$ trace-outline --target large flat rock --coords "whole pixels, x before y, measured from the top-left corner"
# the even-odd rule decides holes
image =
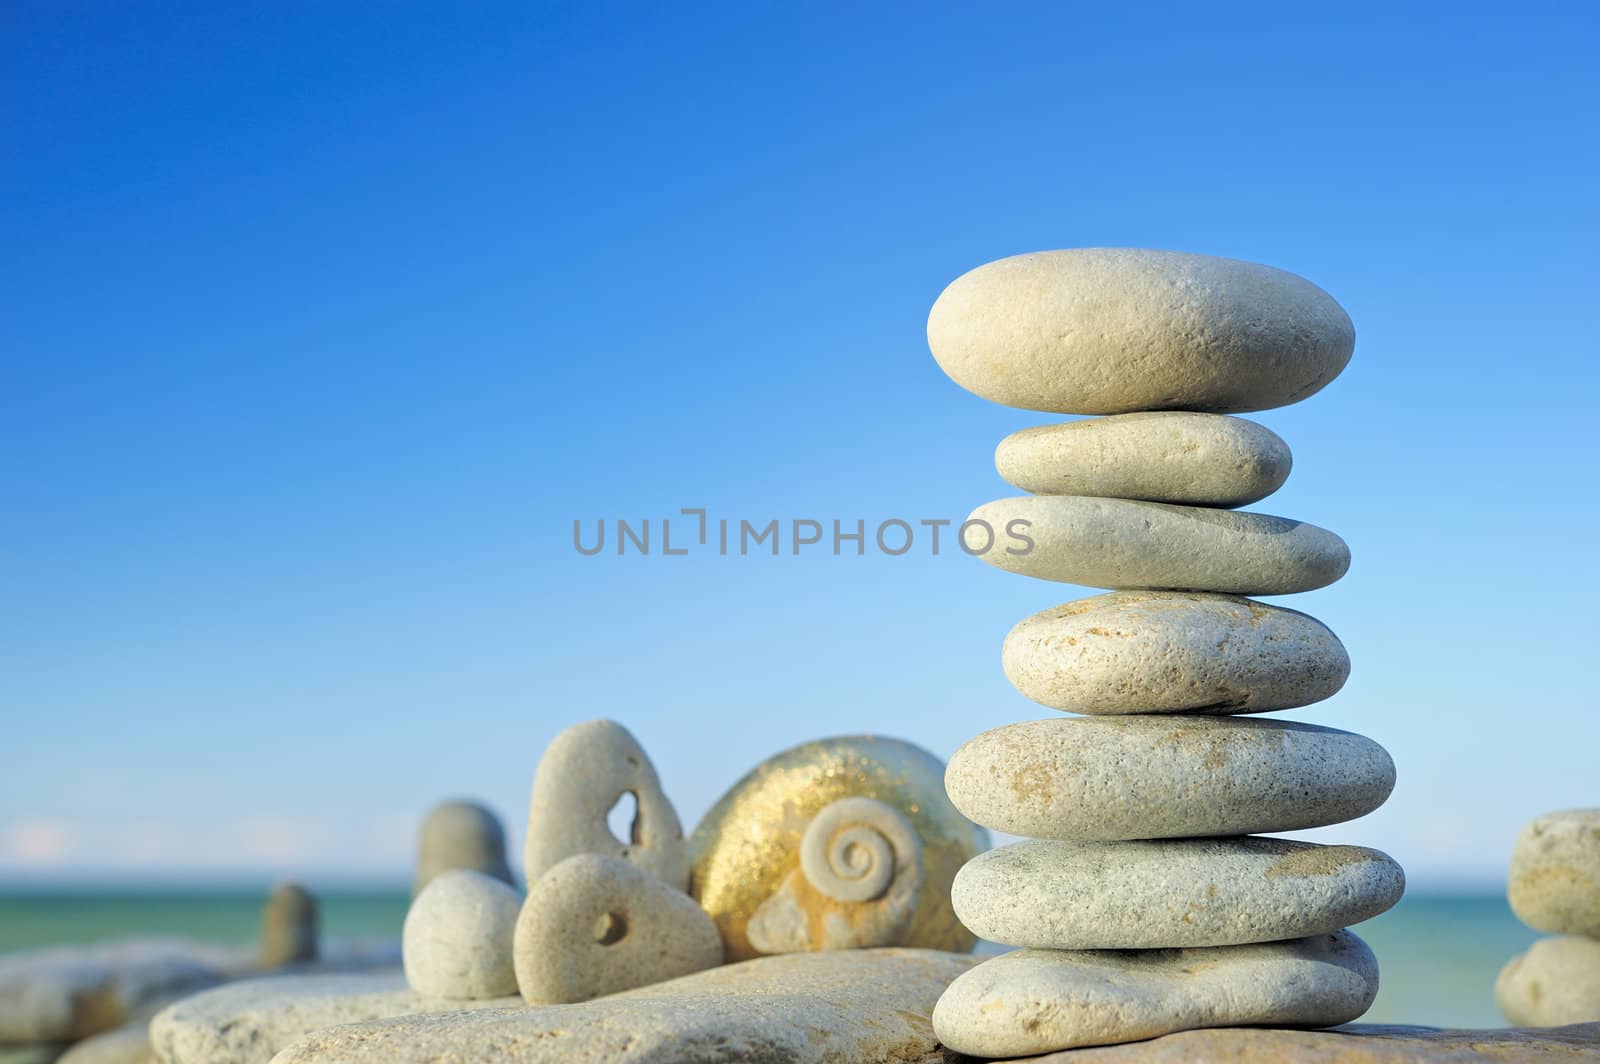
[[[1561,1027],[1476,1030],[1456,1030],[1424,1027],[1353,1024],[1326,1031],[1232,1028],[1186,1031],[1139,1043],[1065,1051],[1027,1059],[1030,1064],[1189,1064],[1226,1061],[1230,1064],[1379,1064],[1466,1064],[1537,1061],[1541,1064],[1600,1060],[1600,1022]]]
[[[403,1064],[444,1061],[494,1061],[500,1064],[615,1062],[826,1062],[932,1064],[944,1059],[929,1021],[933,1006],[946,985],[976,962],[971,956],[930,950],[886,949],[793,954],[759,958],[581,1004],[421,1015],[333,1028],[304,1039],[280,1053],[272,1064],[351,1062]]]

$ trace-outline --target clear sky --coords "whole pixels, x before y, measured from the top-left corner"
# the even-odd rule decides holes
[[[689,506],[737,520],[955,518],[1008,490],[991,466],[1001,436],[1050,417],[996,406],[956,388],[928,356],[923,322],[942,285],[983,261],[1038,248],[1117,245],[1173,248],[1268,262],[1314,279],[1350,310],[1359,335],[1350,369],[1311,401],[1257,416],[1293,446],[1294,475],[1261,509],[1331,527],[1352,545],[1354,567],[1336,587],[1280,601],[1322,617],[1347,643],[1355,671],[1340,696],[1285,716],[1366,732],[1392,751],[1401,781],[1384,810],[1318,835],[1388,849],[1422,889],[1496,885],[1519,824],[1548,809],[1600,804],[1600,709],[1595,692],[1596,44],[1593,5],[1120,5],[644,5],[10,2],[0,20],[0,440],[0,881],[304,877],[404,881],[417,816],[445,795],[481,796],[518,837],[539,752],[564,725],[601,715],[623,720],[649,749],[687,827],[746,769],[790,743],[863,730],[905,737],[945,757],[979,730],[1049,714],[1009,688],[998,663],[1001,639],[1017,619],[1085,592],[1005,574],[956,552],[738,557],[578,555],[572,521],[661,519]]]

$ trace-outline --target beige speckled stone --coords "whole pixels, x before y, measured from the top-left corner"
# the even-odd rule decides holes
[[[1320,390],[1343,370],[1354,348],[1354,328],[1347,314],[1326,292],[1296,275],[1263,265],[1203,255],[1142,249],[1088,248],[1017,255],[980,266],[949,284],[931,309],[927,329],[930,348],[941,368],[964,389],[1008,406],[1065,413],[1102,414],[1174,409],[1227,413],[1267,409],[1296,402]]]
[[[555,864],[578,854],[602,854],[623,859],[681,891],[687,888],[689,869],[686,844],[679,819],[647,755],[632,734],[616,722],[602,719],[573,725],[555,737],[543,754],[534,780],[524,854],[525,881],[530,887]],[[608,813],[625,794],[632,794],[638,804],[628,843],[614,838],[607,823]]]
[[[260,962],[263,969],[310,962],[316,958],[318,945],[318,913],[316,900],[304,887],[292,882],[278,884],[271,892],[264,906],[260,934]]]
[[[989,537],[982,527],[974,526],[962,534],[964,547],[998,568],[1032,577],[1108,589],[1191,590],[1243,595],[1293,594],[1326,586],[1344,576],[1350,561],[1348,548],[1338,536],[1314,525],[1265,514],[1115,499],[1068,496],[1023,496],[992,501],[977,508],[968,519],[993,529],[993,546],[985,550]]]
[[[1549,1026],[1600,1021],[1600,940],[1576,936],[1542,938],[1526,952],[1512,959],[1500,973],[1495,986],[1496,1001],[1501,1011],[1513,1025]]]
[[[1020,1056],[1077,1047],[1136,1041],[1191,1028],[1248,1025],[1331,1026],[1358,1018],[1370,1005],[1378,988],[1377,965],[1368,947],[1351,932],[1283,942],[1202,949],[1086,952],[1019,950],[989,960],[953,981],[933,1011],[934,1027],[943,1044],[959,1052],[979,1056]]]
[[[1181,1032],[1130,1045],[1087,1048],[1028,1058],[1028,1064],[1236,1064],[1488,1064],[1528,1064],[1573,1064],[1600,1060],[1600,1023],[1556,1028],[1465,1030],[1409,1026],[1352,1024],[1325,1031],[1280,1030],[1247,1028],[1207,1029]]]
[[[518,992],[513,959],[514,932],[523,899],[518,891],[498,879],[467,869],[453,869],[436,875],[413,901],[405,918],[403,936],[404,967],[410,987],[422,995],[441,998],[478,999],[510,996]]]
[[[55,1064],[150,1064],[156,1059],[148,1037],[148,1020],[127,1024],[77,1043],[60,1056]]]
[[[738,1061],[804,1064],[939,1064],[944,1060],[928,1020],[935,1001],[948,983],[975,962],[969,956],[926,950],[891,948],[777,955],[746,961],[587,1003],[419,1017],[341,1027],[304,1040],[281,1053],[273,1064],[434,1064],[445,1061],[494,1061],[498,1064],[649,1064]]]
[[[1005,673],[1019,691],[1040,704],[1077,713],[1104,714],[1191,712],[1222,714],[1265,712],[1311,704],[1336,694],[1348,677],[1351,661],[1335,633],[1307,614],[1234,596],[1183,592],[1115,592],[1069,602],[1023,620],[1006,637],[1002,657]]]
[[[413,886],[413,895],[419,894],[435,876],[447,870],[464,869],[479,872],[509,884],[514,881],[507,862],[504,829],[494,813],[479,803],[462,800],[453,800],[438,804],[425,816],[419,831],[418,859]]]
[[[979,735],[959,748],[946,768],[946,789],[956,807],[976,823],[1024,837],[1089,841],[1231,835],[1294,830],[1343,822],[1374,810],[1386,799],[1395,781],[1394,763],[1380,745],[1363,736],[1318,726],[1263,718],[1130,716],[1126,717],[1061,717],[1002,726]]]
[[[1516,840],[1511,861],[1508,896],[1512,908],[1521,921],[1536,929],[1559,934],[1578,934],[1600,939],[1600,808],[1561,811],[1541,816],[1527,825]]]
[[[1237,945],[1327,934],[1387,911],[1404,893],[1404,872],[1380,851],[1352,846],[1327,846],[1271,838],[1233,838],[1106,842],[1027,841],[987,852],[965,865],[954,882],[952,901],[963,923],[983,939],[1012,946],[1070,950],[1162,948]]]
[[[515,929],[515,971],[523,999],[534,1004],[571,1003],[671,979],[721,964],[723,957],[722,938],[713,920],[693,899],[621,859],[597,854],[582,854],[554,866],[531,887]]]
[[[354,975],[282,975],[235,982],[180,1000],[157,1015],[150,1024],[150,1041],[163,1064],[265,1064],[285,1045],[314,1032],[339,1025],[417,1013],[505,1007],[522,1004],[519,997],[474,1001],[430,999],[410,991],[401,972]]]
[[[1002,479],[1033,494],[1110,497],[1213,507],[1235,507],[1261,500],[1283,486],[1293,462],[1288,445],[1274,433],[1255,422],[1223,415],[1170,411],[1160,411],[1093,418],[1025,429],[1003,439],[996,450],[995,464]]]

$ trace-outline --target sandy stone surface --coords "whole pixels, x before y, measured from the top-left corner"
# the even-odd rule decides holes
[[[1541,938],[1528,950],[1512,959],[1502,970],[1495,984],[1496,1004],[1513,1025],[1548,1026],[1600,1021],[1600,940],[1577,936]]]
[[[1350,673],[1350,660],[1341,642],[1324,624],[1306,614],[1236,596],[1187,592],[1124,591],[1074,600],[1024,619],[1006,636],[1001,659],[1008,678],[1023,695],[1051,708],[1096,715],[1178,712],[1218,714],[1258,713],[1313,704],[1338,692]]]
[[[1099,841],[1268,833],[1341,823],[1374,810],[1386,799],[1396,781],[1393,762],[1380,745],[1360,735],[1312,725],[1264,718],[1189,716],[1130,716],[1122,717],[1057,717],[1002,726],[974,737],[955,752],[946,770],[946,788],[957,809],[980,825],[1029,838]]]
[[[1507,892],[1512,909],[1523,922],[1536,929],[1557,934],[1578,934],[1600,939],[1600,808],[1559,811],[1536,818],[1523,829],[1514,845]]]
[[[1351,561],[1348,547],[1336,534],[1308,523],[1267,514],[1118,499],[1066,496],[1022,496],[991,501],[971,512],[963,537],[964,547],[998,568],[1023,575],[1084,586],[1121,590],[1194,590],[1240,595],[1275,595],[1309,591],[1329,585],[1344,575]],[[994,547],[985,550],[989,538],[983,526],[994,531]]]
[[[930,349],[942,369],[961,387],[1007,406],[1067,413],[1102,414],[1171,409],[1227,413],[1276,408],[1308,397],[1336,378],[1351,356],[1356,334],[1347,313],[1325,291],[1296,275],[1264,265],[1189,253],[1123,248],[1087,248],[1022,254],[979,266],[950,283],[931,308],[927,330]]]
[[[1188,1031],[1127,1045],[1074,1050],[1027,1058],[1029,1064],[1202,1064],[1225,1061],[1229,1064],[1420,1064],[1565,1064],[1600,1060],[1600,1024],[1584,1024],[1555,1028],[1464,1030],[1409,1026],[1351,1024],[1324,1031],[1228,1028]]]
[[[403,965],[410,987],[422,995],[445,998],[476,999],[511,996],[518,992],[513,960],[514,931],[522,903],[522,894],[499,879],[468,869],[452,869],[440,873],[415,897],[405,919],[403,930]]]
[[[1032,494],[1097,496],[1229,508],[1256,502],[1280,488],[1291,471],[1292,457],[1286,442],[1256,422],[1222,415],[1172,411],[1161,411],[1087,419],[1025,429],[1003,439],[996,450],[995,464],[1002,479]]]
[[[789,1064],[937,1064],[942,1060],[929,1017],[936,1000],[951,980],[975,964],[971,956],[926,950],[893,948],[792,954],[750,960],[588,1003],[422,1016],[334,1028],[305,1039],[278,1054],[273,1064],[409,1064],[492,1061],[502,1064],[580,1064],[658,1062]]]

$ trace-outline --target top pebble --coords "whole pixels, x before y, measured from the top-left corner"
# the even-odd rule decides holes
[[[1074,249],[1017,255],[980,266],[951,282],[936,302],[928,318],[928,343],[939,366],[963,388],[1006,406],[1061,413],[1100,415],[1156,410],[1181,410],[1228,413],[1264,410],[1292,404],[1319,391],[1341,372],[1351,357],[1355,336],[1350,317],[1326,292],[1296,275],[1267,266],[1198,254],[1136,249]]]

